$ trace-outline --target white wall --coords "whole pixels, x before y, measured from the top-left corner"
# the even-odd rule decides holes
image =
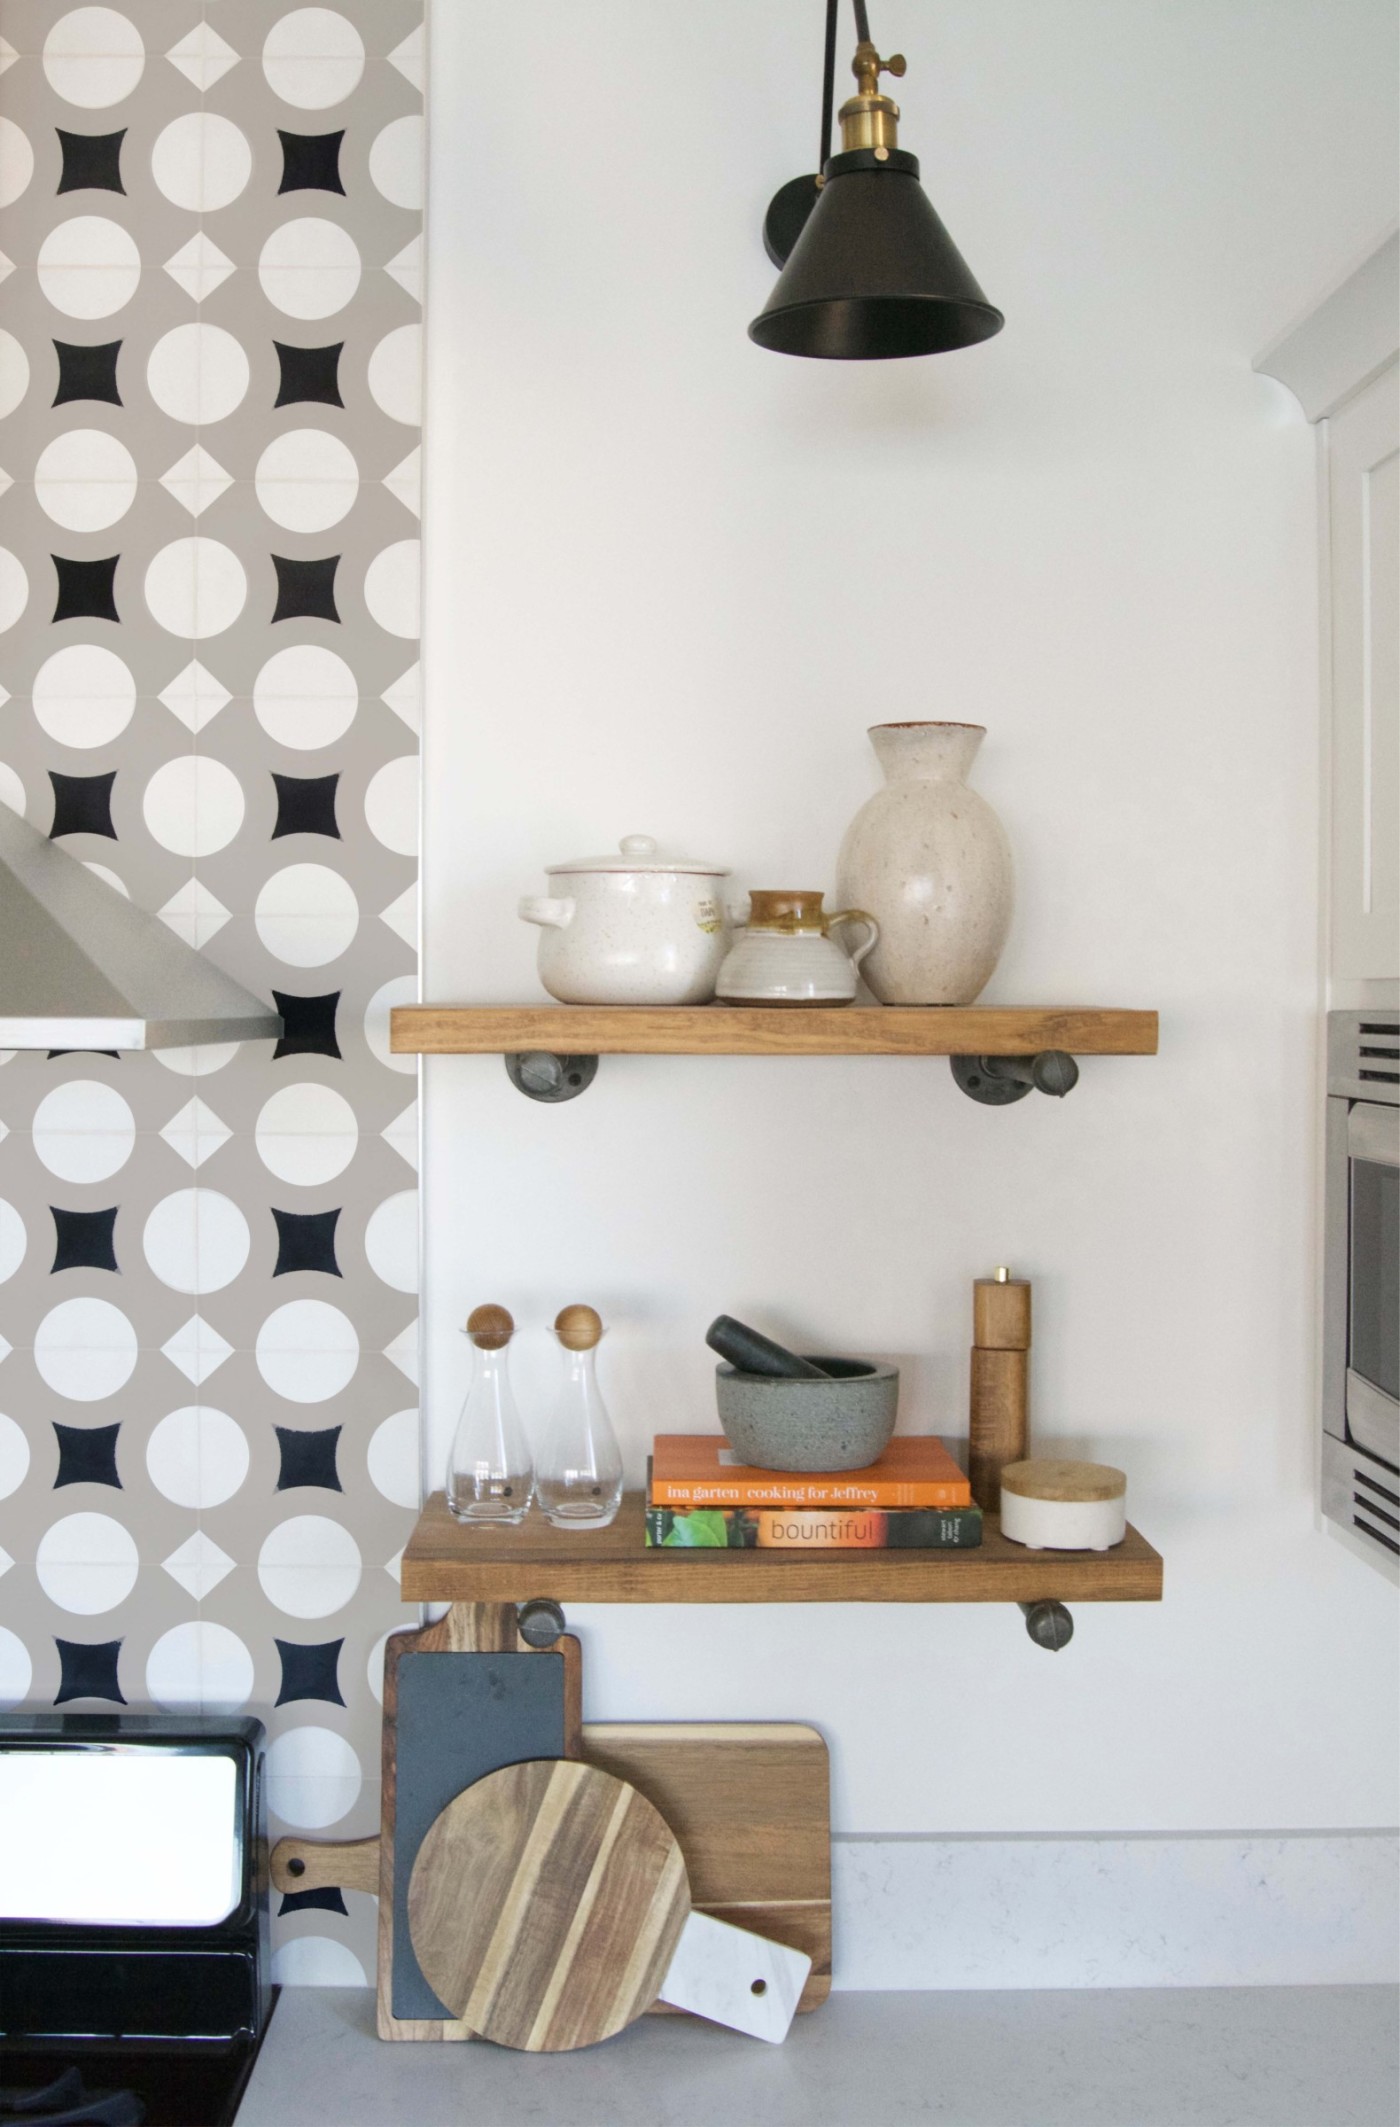
[[[566,1300],[592,1300],[610,1323],[603,1377],[636,1480],[651,1432],[714,1424],[704,1325],[721,1307],[829,1345],[899,1356],[908,1429],[964,1430],[971,1279],[1005,1259],[1036,1280],[1035,1438],[1125,1465],[1133,1517],[1167,1556],[1164,1605],[1081,1607],[1072,1649],[1050,1660],[1003,1608],[581,1611],[590,1714],[815,1718],[832,1740],[837,1825],[860,1834],[1371,1826],[1395,1820],[1395,1592],[1320,1530],[1312,1489],[1317,737],[1313,438],[1288,394],[1250,372],[1251,354],[1374,241],[1393,211],[1395,31],[1389,0],[880,1],[875,34],[909,55],[904,131],[935,201],[1008,326],[990,346],[925,362],[823,366],[759,352],[744,332],[772,282],[758,232],[769,193],[813,160],[821,11],[816,2],[439,0],[433,22],[425,996],[451,1002],[535,998],[534,937],[513,915],[543,866],[641,829],[733,864],[737,883],[829,886],[841,829],[878,779],[863,727],[889,715],[980,719],[990,730],[975,780],[1006,820],[1020,873],[1017,922],[987,1000],[1157,1006],[1159,1059],[1089,1062],[1071,1099],[988,1112],[963,1099],[940,1061],[606,1059],[588,1095],[556,1110],[522,1100],[495,1059],[445,1059],[427,1070],[427,1414],[434,1481],[463,1391],[469,1306],[500,1299],[519,1317],[521,1397],[535,1411],[558,1371],[542,1327]]]

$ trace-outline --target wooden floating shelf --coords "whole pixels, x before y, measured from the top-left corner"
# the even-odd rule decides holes
[[[470,1528],[453,1521],[441,1492],[430,1498],[401,1557],[401,1590],[405,1601],[520,1603],[535,1597],[583,1603],[785,1603],[804,1602],[1001,1603],[1158,1601],[1162,1598],[1163,1561],[1131,1525],[1122,1544],[1107,1552],[1032,1551],[1003,1537],[995,1517],[987,1516],[982,1547],[968,1551],[890,1552],[678,1551],[644,1548],[643,1494],[628,1492],[611,1527],[583,1534],[558,1530],[536,1512],[516,1528]]]
[[[391,1050],[400,1054],[509,1054],[534,1051],[578,1054],[1021,1056],[1056,1050],[1075,1055],[1153,1055],[1158,1047],[1158,1017],[1154,1011],[1086,1008],[852,1006],[832,1008],[563,1006],[551,1005],[445,1007],[426,1005],[397,1007],[392,1012]]]

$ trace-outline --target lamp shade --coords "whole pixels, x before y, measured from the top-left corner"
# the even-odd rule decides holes
[[[1000,331],[1005,319],[987,300],[921,187],[917,156],[896,148],[887,150],[857,149],[831,156],[826,165],[825,184],[763,311],[749,326],[749,337],[770,351],[831,360],[877,360],[929,354],[975,344]]]

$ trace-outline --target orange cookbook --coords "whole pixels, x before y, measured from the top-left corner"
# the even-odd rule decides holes
[[[866,1468],[835,1473],[783,1472],[742,1465],[723,1435],[657,1435],[654,1442],[648,1501],[651,1506],[908,1508],[959,1507],[972,1503],[968,1478],[937,1436],[895,1436],[879,1459]]]

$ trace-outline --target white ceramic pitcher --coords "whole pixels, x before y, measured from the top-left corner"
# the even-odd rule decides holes
[[[725,1002],[792,1006],[849,1004],[854,1000],[859,965],[879,939],[878,924],[861,909],[824,912],[821,892],[790,890],[753,891],[746,920],[739,909],[730,911],[740,933],[720,967],[715,994]],[[868,933],[853,952],[848,952],[830,933],[845,924],[862,924]]]

